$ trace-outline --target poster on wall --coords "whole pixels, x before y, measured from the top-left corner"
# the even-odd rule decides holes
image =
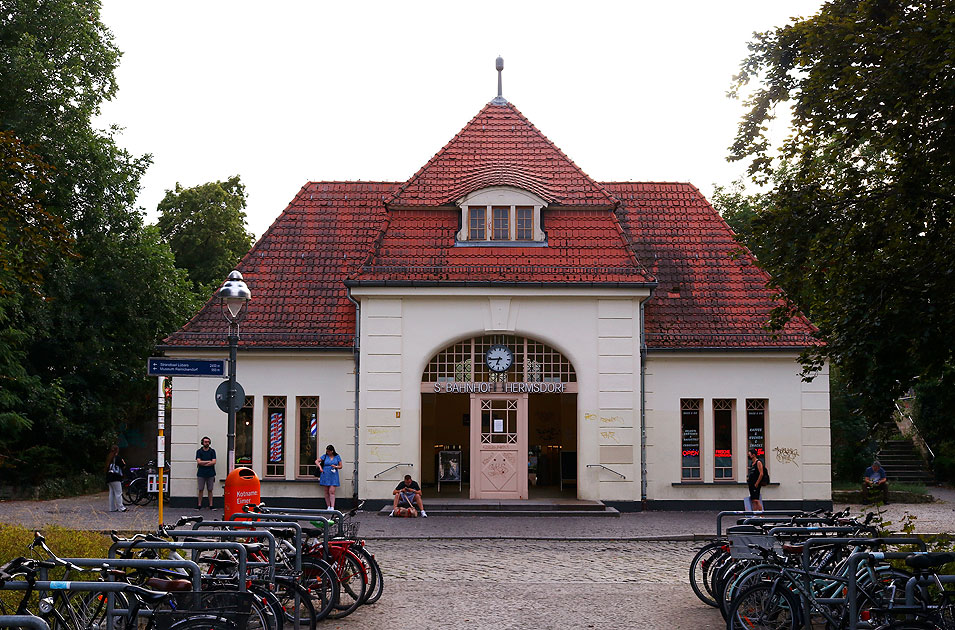
[[[462,452],[459,450],[441,450],[438,454],[437,489],[440,493],[442,483],[459,483],[459,492],[462,487],[461,458]]]
[[[269,420],[269,463],[281,463],[283,459],[284,427],[284,412],[275,412],[270,415]]]

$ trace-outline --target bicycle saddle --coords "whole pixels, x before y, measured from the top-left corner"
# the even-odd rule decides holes
[[[144,582],[144,586],[155,591],[170,592],[192,591],[192,584],[189,580],[181,579],[163,579],[154,577],[148,579]]]
[[[913,554],[905,558],[905,563],[912,568],[922,570],[938,567],[955,561],[955,553],[945,552],[931,552],[927,553]]]

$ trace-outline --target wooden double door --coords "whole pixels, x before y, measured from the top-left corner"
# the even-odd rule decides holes
[[[471,460],[470,499],[528,499],[528,394],[472,394],[470,406],[470,444]]]

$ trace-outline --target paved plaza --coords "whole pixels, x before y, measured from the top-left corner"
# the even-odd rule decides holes
[[[384,595],[376,605],[361,608],[346,619],[322,623],[323,628],[378,630],[415,627],[450,628],[564,628],[718,629],[725,626],[718,612],[698,601],[687,584],[688,565],[700,541],[715,534],[716,512],[649,512],[624,514],[617,518],[573,517],[433,517],[426,519],[393,519],[373,513],[360,514],[361,533],[380,562],[386,579]],[[105,513],[106,493],[93,496],[42,502],[22,501],[0,502],[0,521],[38,528],[51,524],[95,530],[152,530],[158,522],[157,506],[131,507],[128,513]],[[887,506],[884,517],[897,523],[905,512],[916,514],[919,532],[955,532],[955,491],[931,489],[942,500],[929,504]],[[194,511],[168,508],[164,515],[167,523]],[[222,513],[203,510],[202,515],[218,516]],[[859,514],[863,506],[850,506]]]

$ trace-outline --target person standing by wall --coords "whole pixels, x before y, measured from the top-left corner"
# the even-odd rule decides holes
[[[334,446],[330,444],[326,447],[326,452],[315,462],[319,469],[320,474],[319,484],[323,488],[327,509],[335,509],[335,496],[336,488],[340,486],[339,471],[342,467],[342,460],[335,450]]]
[[[202,504],[203,488],[207,489],[208,499],[208,509],[213,509],[213,491],[215,479],[216,450],[211,448],[211,440],[208,436],[204,436],[201,440],[201,448],[196,451],[197,475],[198,497],[197,509],[202,509]]]
[[[761,488],[764,484],[765,469],[765,465],[758,457],[756,449],[752,449],[748,452],[748,456],[750,463],[750,468],[747,477],[747,483],[749,491],[750,499],[753,511],[759,512],[763,511],[761,499]]]
[[[119,456],[119,446],[114,444],[111,448],[106,459],[106,479],[109,492],[108,508],[110,512],[124,512],[128,509],[123,505],[122,492],[122,485],[123,475],[126,465],[125,461]]]

